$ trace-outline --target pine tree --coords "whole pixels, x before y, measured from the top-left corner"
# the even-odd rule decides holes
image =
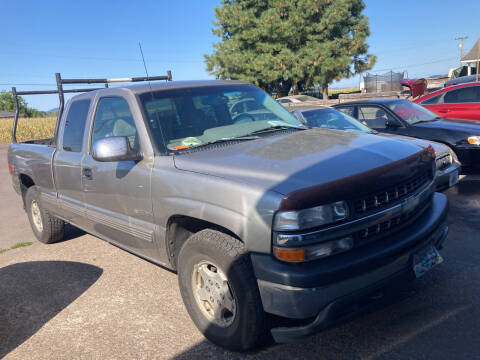
[[[283,94],[291,88],[294,93],[298,93],[302,88],[320,84],[326,99],[329,84],[336,80],[348,77],[371,68],[376,60],[375,56],[369,55],[366,40],[370,33],[368,19],[362,13],[365,7],[363,0],[223,0],[220,7],[215,8],[216,23],[213,33],[220,37],[221,41],[215,44],[213,54],[205,56],[208,71],[220,79],[235,79],[250,82],[270,92],[275,91],[279,94]]]

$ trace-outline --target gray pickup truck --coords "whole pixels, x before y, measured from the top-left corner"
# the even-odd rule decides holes
[[[58,129],[54,139],[10,144],[8,161],[15,190],[21,195],[34,233],[41,242],[50,243],[63,239],[65,223],[69,223],[134,254],[177,272],[185,306],[198,329],[212,342],[231,350],[246,350],[256,345],[269,330],[277,342],[288,342],[308,336],[377,303],[387,287],[418,277],[442,260],[439,252],[448,232],[446,221],[448,206],[445,195],[434,192],[435,160],[431,148],[423,149],[411,143],[362,133],[305,127],[274,100],[252,85],[235,81],[191,81],[141,84],[90,91],[70,98],[58,121]]]

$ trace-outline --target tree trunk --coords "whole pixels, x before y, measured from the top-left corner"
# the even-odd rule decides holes
[[[326,104],[328,100],[328,85],[323,85],[322,88],[322,92],[323,100]]]
[[[296,80],[292,80],[292,89],[293,95],[297,95],[299,94],[297,81]]]
[[[277,98],[282,96],[279,81],[274,81],[274,86],[276,94],[276,98]]]

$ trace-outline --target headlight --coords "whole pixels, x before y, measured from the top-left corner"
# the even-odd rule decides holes
[[[348,207],[345,201],[339,201],[334,203],[296,211],[281,211],[276,214],[273,223],[273,231],[291,231],[307,229],[331,223],[345,219],[348,217],[349,213]]]
[[[454,151],[450,148],[449,147],[448,151],[452,159],[453,164],[454,163],[457,163],[458,165],[459,161],[458,158]]]
[[[468,143],[474,145],[480,145],[480,137],[478,136],[471,136],[467,138]]]
[[[350,236],[343,238],[325,242],[301,248],[290,248],[274,247],[273,252],[276,258],[283,261],[292,262],[301,262],[323,258],[347,251],[353,248],[354,244],[354,239]]]

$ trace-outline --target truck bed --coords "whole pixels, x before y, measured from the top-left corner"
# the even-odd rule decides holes
[[[54,146],[55,144],[54,138],[47,138],[45,139],[38,139],[21,142],[21,144],[34,144],[43,145]]]
[[[14,176],[12,177],[15,190],[20,193],[19,176],[15,174],[22,174],[31,178],[34,183],[39,186],[45,191],[54,191],[54,183],[52,173],[52,158],[55,151],[54,139],[43,139],[41,140],[34,140],[21,143],[13,143],[9,145],[8,156],[8,162],[13,166]]]

